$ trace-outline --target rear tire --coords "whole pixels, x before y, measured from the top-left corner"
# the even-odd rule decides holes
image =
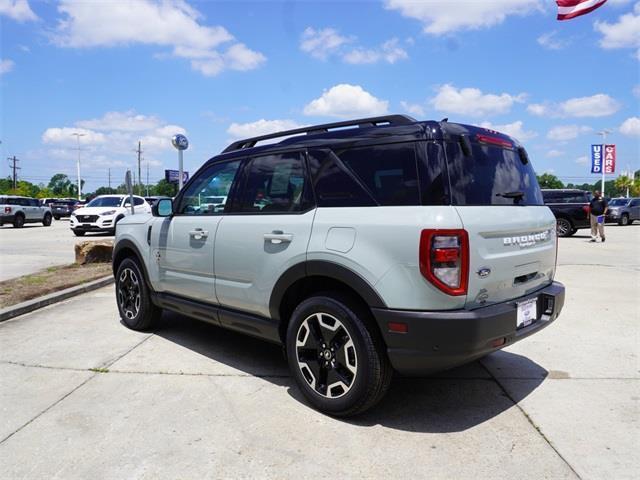
[[[379,402],[389,388],[393,372],[385,351],[384,344],[372,321],[370,313],[352,300],[337,293],[328,293],[308,298],[300,303],[293,313],[287,330],[286,347],[290,370],[300,390],[313,407],[330,415],[344,417],[356,415],[369,409]]]
[[[73,230],[73,234],[74,232],[75,236],[80,236],[78,237],[84,236],[86,232],[77,230]]]
[[[13,222],[13,227],[16,228],[21,228],[24,226],[25,220],[24,215],[20,214],[16,214],[16,215]]]
[[[557,218],[556,227],[557,235],[560,237],[567,237],[572,235],[575,233],[575,229],[569,220],[565,218]]]
[[[51,214],[48,213],[44,215],[43,222],[43,226],[48,227],[50,226],[52,222],[52,218]]]
[[[620,219],[618,223],[621,226],[628,226],[630,223],[628,214],[623,214]]]
[[[115,280],[116,300],[119,312],[123,323],[130,329],[143,331],[151,328],[161,315],[163,311],[152,303],[149,289],[137,261],[131,258],[126,258],[119,264]]]

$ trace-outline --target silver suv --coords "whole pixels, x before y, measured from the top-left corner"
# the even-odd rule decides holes
[[[379,401],[389,387],[393,370],[408,375],[422,375],[468,362],[509,345],[545,327],[556,319],[564,304],[564,286],[554,281],[557,248],[554,216],[545,205],[526,151],[516,140],[492,130],[446,122],[420,121],[396,115],[322,125],[237,141],[205,163],[174,199],[161,199],[148,215],[129,215],[118,224],[113,259],[117,305],[124,324],[136,330],[150,329],[164,308],[284,345],[293,378],[311,405],[332,415],[347,416],[363,412]]]
[[[51,225],[52,221],[52,215],[50,207],[41,204],[40,200],[34,198],[9,195],[2,195],[0,198],[0,226],[7,224],[11,224],[16,228],[21,228],[27,223],[41,223],[47,227]]]

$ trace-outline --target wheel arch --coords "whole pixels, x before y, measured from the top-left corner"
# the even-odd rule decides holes
[[[146,265],[138,248],[132,240],[122,239],[114,247],[112,255],[112,269],[114,277],[117,273],[117,269],[122,261],[127,258],[135,258],[139,265],[147,285],[150,288],[149,278],[146,269]]]

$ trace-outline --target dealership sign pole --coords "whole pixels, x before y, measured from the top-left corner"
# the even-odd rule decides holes
[[[178,188],[179,192],[183,187],[183,151],[187,149],[189,145],[188,139],[184,135],[180,134],[173,135],[172,142],[173,146],[178,150],[179,169]]]
[[[597,133],[603,137],[603,144],[591,146],[592,162],[591,173],[602,173],[601,193],[604,198],[605,195],[605,176],[607,173],[612,174],[615,172],[616,149],[615,145],[606,145],[606,138],[609,133],[612,133],[611,130],[606,129]]]

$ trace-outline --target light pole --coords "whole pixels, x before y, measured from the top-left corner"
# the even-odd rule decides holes
[[[612,133],[612,130],[608,129],[604,129],[604,130],[597,132],[597,135],[601,135],[603,139],[602,150],[603,154],[606,147],[606,138],[608,134]],[[605,195],[605,167],[604,158],[601,165],[602,171],[602,175],[601,194],[604,199]]]
[[[77,160],[77,182],[78,196],[78,200],[81,200],[81,185],[80,162],[80,145],[79,141],[80,137],[85,136],[87,134],[75,132],[70,135],[75,136],[76,136],[77,142],[77,149],[78,153]]]

